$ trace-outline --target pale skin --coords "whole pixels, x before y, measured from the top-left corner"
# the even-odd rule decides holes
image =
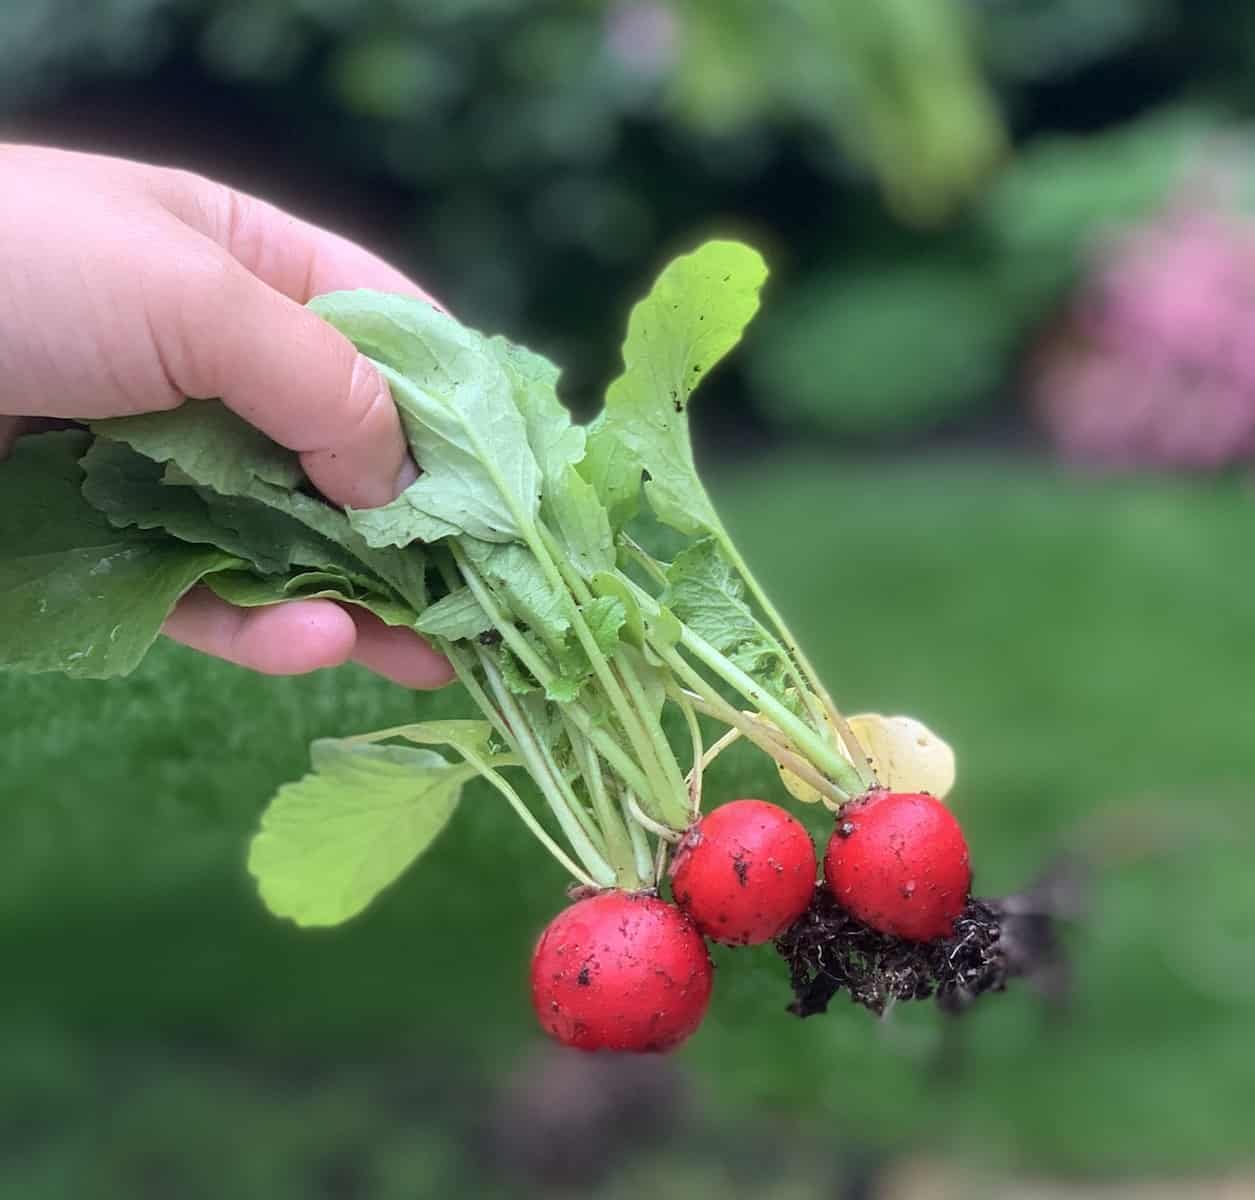
[[[272,438],[297,453],[312,484],[333,503],[361,508],[387,504],[417,476],[385,383],[348,341],[301,306],[314,295],[347,288],[370,288],[429,298],[414,282],[364,249],[254,198],[193,174],[114,159],[33,147],[0,145],[0,459],[24,430],[44,419],[89,419],[171,409],[188,397],[216,398]],[[205,653],[267,674],[298,674],[355,661],[404,686],[429,689],[450,681],[449,664],[415,635],[321,599],[244,611],[199,588],[184,599],[165,626],[167,636]]]

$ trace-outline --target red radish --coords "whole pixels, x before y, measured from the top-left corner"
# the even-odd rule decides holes
[[[678,908],[655,897],[616,891],[601,893],[576,902],[555,917],[538,940],[531,967],[532,1002],[543,1029],[562,1044],[585,1050],[645,1052],[670,1050],[695,1032],[705,1015],[712,987],[712,967],[704,942],[690,920]]]
[[[879,789],[843,807],[825,857],[825,878],[835,899],[854,916],[880,932],[915,941],[928,941],[949,936],[967,901],[972,881],[968,849],[957,819],[938,799],[926,793],[897,793]]]
[[[753,945],[769,941],[791,926],[808,906],[814,891],[817,863],[811,839],[801,823],[779,806],[756,799],[741,799],[715,808],[692,827],[679,847],[670,870],[674,899],[692,918],[701,934],[728,945]]]

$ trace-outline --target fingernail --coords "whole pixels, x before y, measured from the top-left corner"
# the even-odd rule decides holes
[[[407,453],[397,477],[395,487],[395,495],[399,496],[417,481],[421,473],[419,468],[411,456]]]

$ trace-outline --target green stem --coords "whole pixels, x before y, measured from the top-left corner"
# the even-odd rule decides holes
[[[621,532],[619,536],[620,543],[629,553],[631,557],[643,567],[646,572],[657,582],[665,587],[669,581],[663,567],[628,534]]]
[[[505,619],[485,583],[462,555],[461,564],[464,579],[496,628],[506,637],[506,628],[516,635],[520,644],[515,651],[542,684],[549,682],[547,668],[510,622]],[[452,645],[443,647],[463,683],[480,709],[490,716],[499,733],[517,750],[518,744],[496,706],[479,685],[472,672],[458,663],[463,654]],[[618,769],[637,774],[641,782],[645,782],[626,755],[622,755],[617,745],[602,729],[594,727],[581,709],[564,708],[563,720],[573,723],[604,757],[616,755],[621,759]],[[609,864],[618,875],[627,863],[631,863],[638,879],[648,878],[649,857],[647,847],[645,855],[646,872],[640,872],[641,855],[629,833],[631,856],[619,861],[620,851],[615,832],[623,824],[609,807],[614,820],[604,823],[603,835]],[[458,582],[445,573],[445,581],[451,588]],[[593,759],[592,766],[600,780],[600,768]],[[537,778],[537,784],[544,792],[544,780]],[[480,658],[487,658],[486,652],[480,650]],[[546,795],[552,809],[552,799]],[[578,743],[572,738],[573,747]]]
[[[869,756],[836,706],[820,675],[791,632],[764,588],[759,583],[726,531],[721,528],[715,532],[721,547],[746,584],[752,596],[775,627],[791,659],[800,667],[810,684],[810,688],[821,701],[855,765],[854,769],[860,780],[860,791],[875,784],[876,776],[871,767]]]
[[[659,881],[653,869],[653,858],[644,829],[632,819],[626,789],[619,787],[620,808],[632,843],[637,872],[641,879],[654,881],[655,886]]]
[[[486,583],[461,552],[455,549],[455,556],[466,583],[494,626],[501,634],[505,643],[544,688],[548,688],[556,676],[536,651],[502,612]],[[643,790],[644,794],[654,794],[654,787],[635,767],[629,758],[621,752],[611,737],[582,713],[568,708],[580,731],[592,741],[602,755],[618,771],[631,781],[633,787]]]
[[[429,739],[421,739],[414,736],[412,731],[422,727],[421,723],[408,723],[401,725],[346,737],[340,740],[351,743],[377,743],[396,738],[403,738],[417,745],[444,745],[462,754],[463,743],[456,741],[439,742]],[[522,766],[523,762],[517,754],[497,754],[490,757],[492,763],[498,766],[509,767]]]
[[[628,803],[628,808],[634,821],[648,831],[664,841],[677,842],[681,840],[683,834],[679,831],[654,821],[641,810],[634,796],[629,794]]]
[[[801,668],[808,678],[814,691],[819,695],[823,689],[823,683],[813,665],[804,653],[765,590],[761,586],[725,530],[721,528],[716,531],[716,536],[725,555],[735,568],[747,586],[752,596],[775,627],[789,654]]]
[[[832,774],[850,794],[860,794],[866,787],[859,772],[832,746],[762,688],[758,683],[681,622],[677,622],[681,631],[681,642],[719,677],[738,691],[760,711],[769,714],[782,729],[786,729],[801,749]],[[657,639],[650,641],[654,649],[674,670],[686,669],[685,678],[695,681],[696,691],[709,686],[671,647]],[[629,579],[627,583],[639,600],[649,608],[657,609],[658,601]]]
[[[659,887],[666,873],[670,845],[666,840],[658,839],[654,863],[654,877]]]
[[[701,767],[703,771],[709,768],[719,755],[743,736],[742,730],[734,726],[726,731],[715,743],[705,750],[701,760]]]
[[[657,719],[653,716],[638,674],[630,661],[619,658],[613,666],[627,692],[643,730],[651,742],[658,763],[666,780],[666,786],[656,798],[656,809],[667,823],[673,825],[678,821],[687,823],[688,811],[678,800],[686,791],[682,773],[673,751]],[[537,527],[568,587],[582,604],[593,600],[592,592],[580,575],[563,560],[559,547],[550,531],[543,525]]]
[[[507,780],[472,752],[459,747],[458,752],[493,786],[502,794],[526,826],[564,869],[580,882],[593,887],[601,886],[593,876],[575,864],[542,827]]]
[[[626,825],[608,796],[598,756],[587,740],[580,736],[567,714],[563,712],[563,718],[572,747],[580,761],[582,774],[587,785],[595,813],[605,838],[608,862],[615,869],[617,885],[626,890],[638,890],[645,882],[638,874],[635,853]]]
[[[797,686],[801,700],[816,728],[822,731],[828,724],[822,703],[814,689],[816,685],[823,687],[817,680],[813,683],[806,678],[806,668],[798,664],[802,654],[776,612],[767,601],[765,608],[770,619],[775,622],[786,645],[763,627],[762,632],[772,649],[778,654],[785,665],[789,678]],[[654,580],[665,588],[670,582],[663,567],[628,534],[620,534],[621,545],[629,554]],[[748,573],[748,568],[725,537],[725,551],[735,567],[750,586],[751,592],[762,603],[767,599],[758,584]]]
[[[614,879],[614,870],[588,838],[578,819],[569,809],[549,772],[549,767],[540,751],[534,732],[503,680],[495,664],[486,653],[480,652],[480,664],[502,713],[512,732],[514,741],[527,766],[572,848],[600,887],[612,886]]]
[[[580,882],[592,887],[601,886],[593,876],[578,866],[574,862],[549,835],[539,823],[507,780],[491,767],[478,762],[464,751],[460,751],[485,779],[501,793],[529,830],[558,862],[560,866]]]
[[[605,835],[592,815],[578,797],[571,783],[559,766],[548,743],[535,731],[534,727],[528,726],[551,779],[561,795],[564,803],[583,829],[595,848],[613,868],[615,864],[609,859]],[[519,711],[527,717],[527,710],[520,702]]]
[[[682,712],[689,730],[692,747],[692,765],[687,782],[690,805],[690,820],[695,821],[700,818],[705,753],[703,737],[697,715],[692,705],[681,691],[672,696]]]
[[[522,754],[519,741],[501,711],[480,685],[474,673],[473,662],[464,650],[442,639],[441,648],[453,666],[461,682],[479,708],[489,719],[497,731],[515,751],[521,762],[526,766],[526,760]],[[590,829],[586,814],[550,758],[547,764],[551,769],[562,791],[569,794],[569,800],[572,813],[584,828],[586,833],[596,833],[602,844],[600,848],[603,852],[609,849],[604,836],[594,827]],[[535,833],[539,829],[547,849],[555,845],[528,811],[527,816],[528,827]],[[537,777],[536,781],[550,806],[557,814],[552,795],[546,787],[544,777]],[[477,656],[488,676],[489,655],[483,649],[478,649]],[[454,586],[457,580],[450,578],[450,571],[443,571],[447,585]],[[485,590],[485,597],[491,606],[494,602]],[[564,865],[570,861],[564,854],[562,861]],[[536,743],[543,747],[540,739],[535,739]],[[510,623],[503,621],[495,627]],[[516,704],[515,709],[522,715]]]
[[[796,751],[775,726],[759,718],[735,709],[715,693],[696,695],[681,693],[701,712],[731,726],[730,731],[706,754],[707,766],[716,754],[734,741],[732,734],[745,738],[770,757],[780,766],[788,770],[838,806],[847,801],[851,796],[836,785]],[[696,684],[703,682],[697,677]]]
[[[579,704],[565,707],[566,712],[576,725],[581,734],[595,747],[600,755],[627,785],[635,789],[648,789],[650,784],[641,770],[602,726],[598,725]]]
[[[805,755],[851,795],[860,793],[866,788],[859,770],[836,749],[791,712],[755,680],[717,651],[687,626],[682,626],[681,639],[683,645],[716,675],[737,691],[761,713],[771,719]]]
[[[525,826],[558,863],[565,870],[582,883],[595,887],[599,885],[592,873],[577,865],[542,826],[509,782],[494,769],[459,746],[457,751],[480,771],[484,778],[502,794]],[[442,647],[460,680],[482,711],[487,715],[503,738],[518,752],[517,743],[489,697],[483,691],[473,673],[473,668],[467,663],[465,654],[446,644]],[[524,763],[523,755],[519,754],[520,763]]]
[[[658,757],[658,751],[640,714],[631,704],[601,651],[577,604],[573,600],[570,614],[573,628],[586,654],[595,674],[651,784],[649,797],[654,798],[659,816],[665,815],[661,805],[665,804],[669,785],[666,769]],[[569,595],[569,586],[546,545],[544,535],[549,532],[540,526],[533,530],[529,543],[542,570],[553,587]],[[647,800],[647,807],[656,807]]]
[[[532,674],[542,688],[547,688],[557,678],[555,673],[500,608],[490,589],[480,574],[469,562],[460,547],[451,544],[452,551],[460,571],[473,596],[488,617],[495,630],[500,633],[505,644]]]
[[[658,721],[650,715],[643,717],[643,722],[658,755],[663,772],[667,779],[667,787],[658,797],[658,807],[667,824],[674,825],[678,822],[680,828],[686,827],[689,819],[688,809],[683,800],[687,795],[684,779],[674,753]],[[643,714],[649,714],[649,705],[639,678],[630,663],[623,661],[618,664],[626,687],[637,710]]]

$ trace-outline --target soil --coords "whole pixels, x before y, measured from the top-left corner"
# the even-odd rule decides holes
[[[1003,898],[970,899],[950,938],[926,943],[908,941],[877,932],[842,909],[824,885],[818,885],[808,910],[774,945],[788,964],[794,999],[787,1011],[803,1018],[826,1012],[834,997],[844,990],[852,1001],[881,1016],[896,1001],[933,999],[944,1011],[958,1015],[985,993],[1004,991],[1011,978],[1024,977],[1050,1002],[1066,1003],[1072,979],[1057,920],[1076,911],[1075,895],[1082,883],[1074,864],[1059,863],[1026,891]]]

